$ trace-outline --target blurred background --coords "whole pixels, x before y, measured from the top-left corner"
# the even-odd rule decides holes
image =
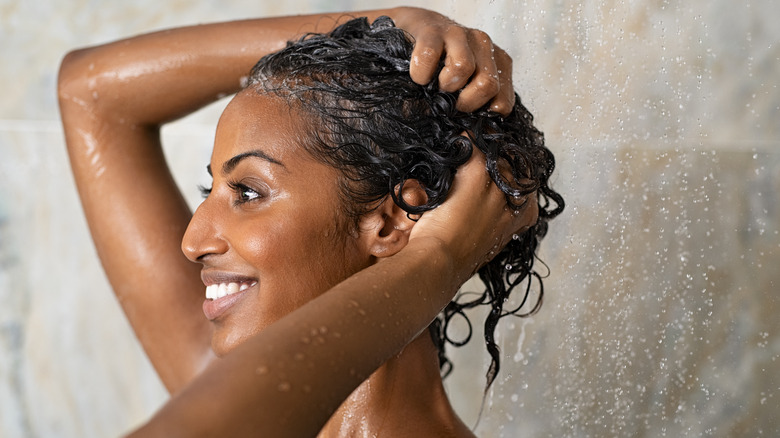
[[[559,161],[553,185],[567,200],[566,212],[552,223],[541,253],[550,270],[542,310],[531,318],[506,320],[498,327],[504,367],[486,397],[476,432],[482,437],[737,436],[780,436],[780,250],[780,25],[780,3],[773,0],[606,1],[544,0],[408,1],[412,4],[432,8],[466,25],[481,28],[513,56],[515,85]],[[69,170],[57,109],[55,83],[59,60],[70,49],[172,26],[262,16],[396,6],[392,1],[311,0],[292,2],[141,0],[132,2],[106,1],[0,0],[0,304],[0,437],[102,437],[123,434],[149,417],[167,396],[143,354],[107,284],[90,239]],[[193,207],[199,200],[196,184],[203,183],[215,124],[223,102],[164,128],[166,154]],[[451,353],[456,369],[446,383],[458,410],[469,425],[478,422],[488,359],[478,332],[469,346]]]

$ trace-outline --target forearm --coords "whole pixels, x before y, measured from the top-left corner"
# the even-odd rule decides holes
[[[364,16],[371,21],[382,15],[390,16],[399,27],[410,32],[417,41],[411,62],[410,74],[420,84],[428,83],[438,71],[439,63],[446,52],[445,65],[439,75],[441,87],[448,91],[462,90],[458,103],[463,111],[473,110],[492,100],[493,110],[509,113],[514,97],[511,82],[511,59],[482,32],[462,27],[437,13],[418,8],[399,7],[390,9],[266,18],[185,27],[147,34],[70,53],[63,62],[60,74],[60,99],[75,99],[105,114],[112,114],[128,123],[147,124],[160,124],[182,116],[241,88],[241,80],[261,57],[282,48],[287,41],[311,32],[326,32],[350,18]]]
[[[261,57],[282,48],[287,41],[309,32],[326,32],[348,17],[342,13],[266,18],[191,26],[152,33],[72,52],[64,59],[60,79],[60,99],[79,99],[103,115],[113,114],[129,123],[142,125],[163,123],[182,116],[241,88],[241,80]],[[384,14],[393,14],[396,10],[377,10],[351,13],[349,17],[366,16],[372,19]]]
[[[214,364],[156,415],[150,423],[132,436],[263,436],[286,437],[314,436],[344,399],[372,372],[419,334],[451,298],[464,279],[443,246],[434,241],[421,239],[411,242],[401,252],[358,273],[266,329]]]

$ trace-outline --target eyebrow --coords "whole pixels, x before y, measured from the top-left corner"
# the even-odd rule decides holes
[[[264,152],[260,150],[254,150],[239,154],[229,159],[223,164],[221,173],[224,175],[229,173],[243,160],[250,157],[253,157],[261,159],[280,166],[286,168],[284,164],[278,160],[268,155]],[[208,174],[213,176],[211,166],[210,164],[206,166]]]

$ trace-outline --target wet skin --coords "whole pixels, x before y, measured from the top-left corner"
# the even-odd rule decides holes
[[[371,263],[373,258],[366,250],[360,231],[350,230],[341,211],[337,185],[338,171],[312,158],[299,143],[305,120],[278,97],[258,94],[255,90],[245,90],[237,95],[226,108],[219,122],[210,167],[213,178],[211,191],[195,213],[183,238],[182,248],[188,259],[202,264],[202,278],[205,285],[234,282],[250,285],[248,289],[205,304],[204,310],[213,323],[212,349],[219,355],[223,355],[248,338]]]
[[[252,105],[238,98],[229,108],[220,127],[213,157],[214,191],[196,214],[182,245],[181,237],[192,216],[166,165],[159,137],[159,127],[238,89],[241,77],[265,54],[275,51],[300,32],[330,30],[341,15],[280,17],[190,27],[149,34],[72,52],[63,61],[59,79],[59,97],[70,158],[81,199],[100,258],[122,307],[163,382],[174,396],[136,436],[160,435],[271,436],[344,436],[343,430],[388,436],[441,436],[444,430],[470,435],[449,406],[439,378],[435,350],[426,334],[413,342],[411,333],[422,331],[489,247],[522,226],[507,215],[503,196],[488,185],[483,164],[475,161],[454,197],[415,225],[416,237],[388,239],[407,216],[388,207],[375,223],[394,218],[398,220],[372,235],[339,233],[334,172],[307,159],[293,143],[302,119],[291,117],[287,108],[267,102]],[[463,27],[435,13],[413,8],[360,12],[371,19],[387,14],[416,38],[409,75],[422,84],[436,75],[441,60],[440,84],[452,91],[462,87],[457,106],[465,112],[489,102],[495,111],[507,113],[513,100],[510,60],[484,33]],[[227,305],[208,311],[214,322],[203,317],[204,286],[199,276],[200,267],[181,255],[182,246],[190,259],[201,262],[206,282],[239,280],[257,283]],[[307,336],[313,327],[345,327],[323,348],[289,342]],[[288,175],[258,157],[245,158],[224,176],[222,166],[233,157],[255,149],[283,164]],[[318,390],[303,395],[290,390],[282,399],[278,380],[283,373]],[[372,400],[352,405],[348,395],[381,363],[385,363],[367,382]],[[370,318],[343,310],[357,302]],[[262,376],[255,375],[257,362],[267,363],[271,371]],[[219,354],[234,350],[219,360],[212,360],[209,338]],[[324,294],[325,289],[365,266],[369,266]],[[254,191],[232,189],[226,182],[241,183]],[[460,211],[473,213],[454,221]],[[308,361],[296,360],[304,350]],[[295,422],[279,421],[294,414]],[[397,325],[399,313],[406,323]],[[333,413],[341,405],[349,410]]]

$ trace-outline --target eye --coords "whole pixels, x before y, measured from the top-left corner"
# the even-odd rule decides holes
[[[241,204],[251,202],[263,198],[258,192],[251,188],[243,184],[239,183],[229,183],[230,188],[232,189],[235,194],[235,204]]]

